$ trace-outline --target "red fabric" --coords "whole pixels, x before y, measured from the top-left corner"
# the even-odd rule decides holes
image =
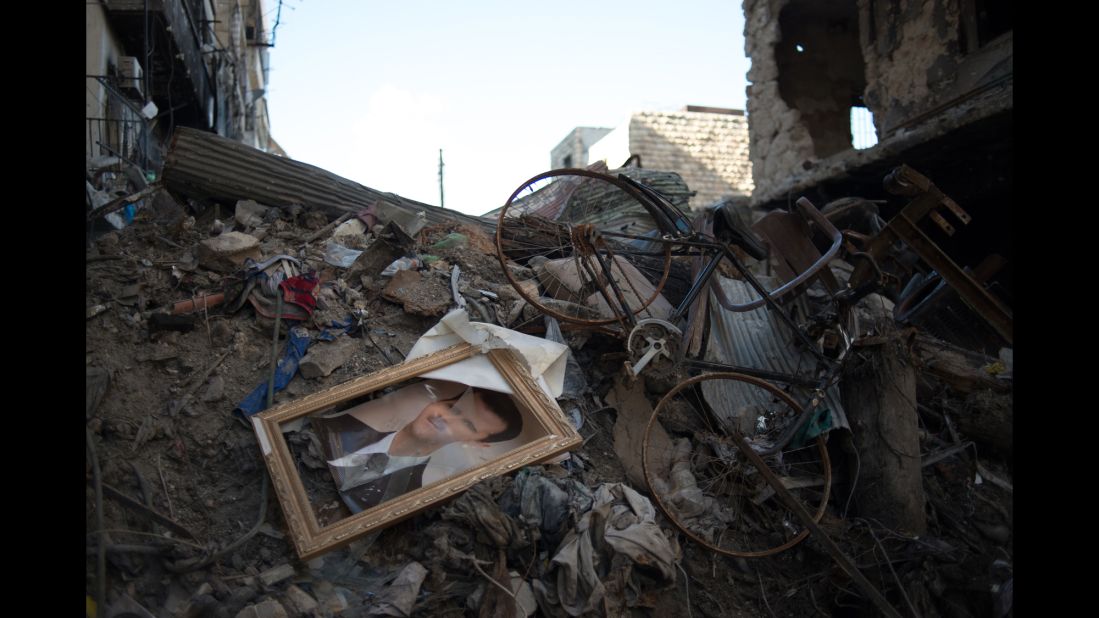
[[[299,275],[285,280],[279,283],[279,288],[283,290],[283,297],[285,302],[292,303],[301,307],[311,315],[315,308],[317,301],[315,295],[315,290],[319,282],[318,277],[311,275]]]

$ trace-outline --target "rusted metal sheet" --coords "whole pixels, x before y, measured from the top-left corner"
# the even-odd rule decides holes
[[[238,200],[250,199],[275,207],[301,206],[322,211],[331,217],[338,217],[348,212],[357,212],[377,202],[413,216],[423,211],[429,224],[460,222],[490,229],[495,227],[494,221],[410,200],[395,194],[378,191],[314,166],[262,151],[232,140],[202,131],[181,127],[173,135],[162,175],[164,184],[171,190],[184,195],[232,203]]]
[[[772,372],[812,377],[816,361],[812,354],[799,348],[791,331],[765,307],[745,312],[724,311],[714,298],[710,301],[710,332],[704,360],[713,362],[743,366]],[[707,398],[715,397],[733,404],[725,407],[732,410],[752,404],[765,405],[769,399],[768,392],[731,381],[714,381],[724,384],[726,392],[706,392]],[[746,304],[759,295],[744,281],[715,276],[727,298],[735,304]],[[826,392],[825,402],[832,413],[834,427],[849,427],[841,401],[838,387],[834,386]],[[759,275],[759,280],[770,290],[779,283],[772,278]],[[795,398],[799,400],[812,391],[794,386]],[[805,303],[805,298],[798,298],[796,303]]]
[[[558,178],[542,190],[512,202],[511,209],[517,214],[532,215],[552,221],[557,220],[568,201],[570,197],[580,185],[584,178],[577,176],[564,176]],[[604,174],[608,172],[607,164],[603,161],[598,161],[584,168],[588,171]],[[489,214],[498,218],[499,209]]]
[[[879,259],[886,255],[898,240],[903,241],[925,262],[940,274],[944,281],[957,291],[962,300],[978,314],[1009,343],[1013,343],[1013,318],[1011,310],[953,261],[916,225],[924,216],[935,215],[942,219],[941,214],[935,211],[942,205],[966,224],[971,218],[961,207],[942,192],[926,177],[906,165],[900,165],[885,178],[885,188],[894,194],[914,197],[867,245],[866,252]],[[851,278],[852,285],[856,286],[866,281],[871,275],[869,267],[863,262],[856,266]]]

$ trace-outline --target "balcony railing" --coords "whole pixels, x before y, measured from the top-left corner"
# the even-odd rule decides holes
[[[163,163],[163,148],[152,135],[149,123],[136,103],[119,91],[110,78],[96,76],[91,78],[101,85],[105,94],[103,105],[95,116],[86,117],[87,143],[87,155],[92,158],[103,156],[115,156],[144,170],[156,171],[158,175]]]

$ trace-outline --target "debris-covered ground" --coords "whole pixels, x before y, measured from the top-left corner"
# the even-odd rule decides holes
[[[588,388],[578,396],[582,445],[564,462],[531,467],[487,481],[445,504],[306,563],[296,557],[251,426],[232,412],[272,376],[274,356],[286,350],[289,319],[272,319],[281,305],[265,282],[305,275],[315,301],[287,307],[314,340],[290,381],[273,395],[275,405],[401,362],[415,341],[457,303],[451,283],[457,266],[457,287],[471,318],[542,335],[543,317],[524,305],[503,275],[488,225],[430,223],[409,236],[398,226],[352,216],[339,223],[316,211],[270,207],[248,202],[206,205],[161,191],[122,230],[94,230],[87,251],[87,596],[110,616],[524,616],[528,615],[731,616],[877,615],[874,607],[815,537],[774,556],[748,560],[723,557],[681,535],[644,497],[649,489],[626,471],[629,423],[647,415],[614,391],[623,361],[621,341],[564,329]],[[862,472],[842,434],[829,440],[837,482],[820,526],[902,616],[997,616],[1010,614],[1013,558],[1012,469],[1010,447],[996,451],[964,431],[973,414],[990,414],[989,397],[1010,413],[1010,366],[987,367],[1009,390],[961,389],[929,371],[918,371],[919,433],[927,533],[917,537],[857,515],[849,497]],[[655,405],[669,385],[641,379],[632,386],[640,407]],[[412,257],[392,273],[382,273],[400,258]]]

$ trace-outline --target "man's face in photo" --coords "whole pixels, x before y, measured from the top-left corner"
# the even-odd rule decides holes
[[[453,442],[481,442],[489,436],[502,431],[506,428],[506,423],[488,407],[480,394],[471,389],[467,389],[464,394],[455,400],[436,401],[426,406],[411,424],[410,429],[414,436],[421,441],[432,443],[440,447]]]

